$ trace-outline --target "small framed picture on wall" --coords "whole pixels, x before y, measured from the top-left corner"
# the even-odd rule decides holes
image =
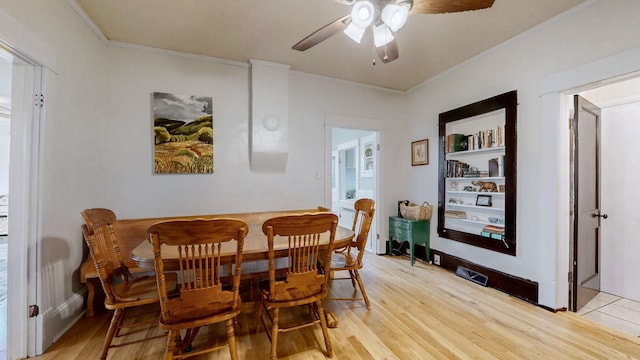
[[[411,158],[412,166],[424,165],[428,165],[429,161],[428,142],[428,138],[423,140],[415,141],[411,143]]]

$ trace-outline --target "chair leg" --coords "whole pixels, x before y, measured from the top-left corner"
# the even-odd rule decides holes
[[[226,321],[226,331],[228,342],[230,354],[232,360],[237,360],[237,349],[235,335],[234,331],[235,325],[235,318]]]
[[[327,324],[326,318],[321,300],[316,301],[318,314],[324,338],[327,355],[330,359],[332,356],[332,347],[330,341]]]
[[[271,352],[270,359],[272,360],[276,360],[277,358],[277,347],[279,327],[279,308],[274,308],[273,311],[273,318],[271,342]]]
[[[360,276],[358,270],[354,270],[354,274],[358,284],[364,300],[368,310],[371,308],[370,304],[364,285]]]
[[[115,309],[110,322],[105,339],[103,347],[100,358],[101,360],[105,360],[112,341],[115,335],[118,328],[118,324],[120,324],[122,320],[121,320],[124,314],[124,309]]]
[[[87,299],[87,306],[86,310],[85,317],[89,318],[94,316],[94,307],[95,289],[91,279],[87,279],[86,283],[88,296]]]
[[[349,274],[351,279],[352,285],[355,289],[356,286],[356,276],[354,274],[354,270],[348,270]]]
[[[264,309],[264,305],[261,300],[259,306],[258,313],[256,323],[256,333],[259,332],[260,328],[260,327],[262,324],[262,318]]]
[[[179,330],[170,330],[167,336],[167,344],[166,346],[164,359],[169,360],[173,359],[173,356],[177,349],[180,341],[180,334]]]

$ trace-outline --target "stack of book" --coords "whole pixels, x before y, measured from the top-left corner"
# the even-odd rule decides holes
[[[462,211],[450,210],[446,210],[444,214],[445,216],[446,217],[451,218],[462,219],[466,219],[466,212]]]
[[[469,171],[470,165],[461,161],[455,160],[447,160],[445,172],[446,172],[446,176],[451,178],[456,177],[462,177],[465,172]]]
[[[481,233],[481,236],[488,237],[493,239],[502,240],[505,234],[505,230],[504,227],[500,227],[493,225],[485,225]]]

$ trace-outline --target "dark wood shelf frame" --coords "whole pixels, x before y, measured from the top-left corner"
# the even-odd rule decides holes
[[[514,256],[516,255],[516,195],[517,173],[517,90],[509,92],[439,114],[439,186],[438,209],[438,233],[440,237],[449,239]],[[491,112],[501,109],[505,109],[505,159],[504,164],[505,186],[505,231],[504,242],[479,235],[451,229],[445,228],[446,170],[446,163],[445,144],[447,124]]]

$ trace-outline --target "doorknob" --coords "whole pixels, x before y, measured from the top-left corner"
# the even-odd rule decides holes
[[[603,214],[597,213],[599,214],[594,214],[591,216],[596,217],[600,217],[604,219],[607,219],[608,218],[608,214]]]

